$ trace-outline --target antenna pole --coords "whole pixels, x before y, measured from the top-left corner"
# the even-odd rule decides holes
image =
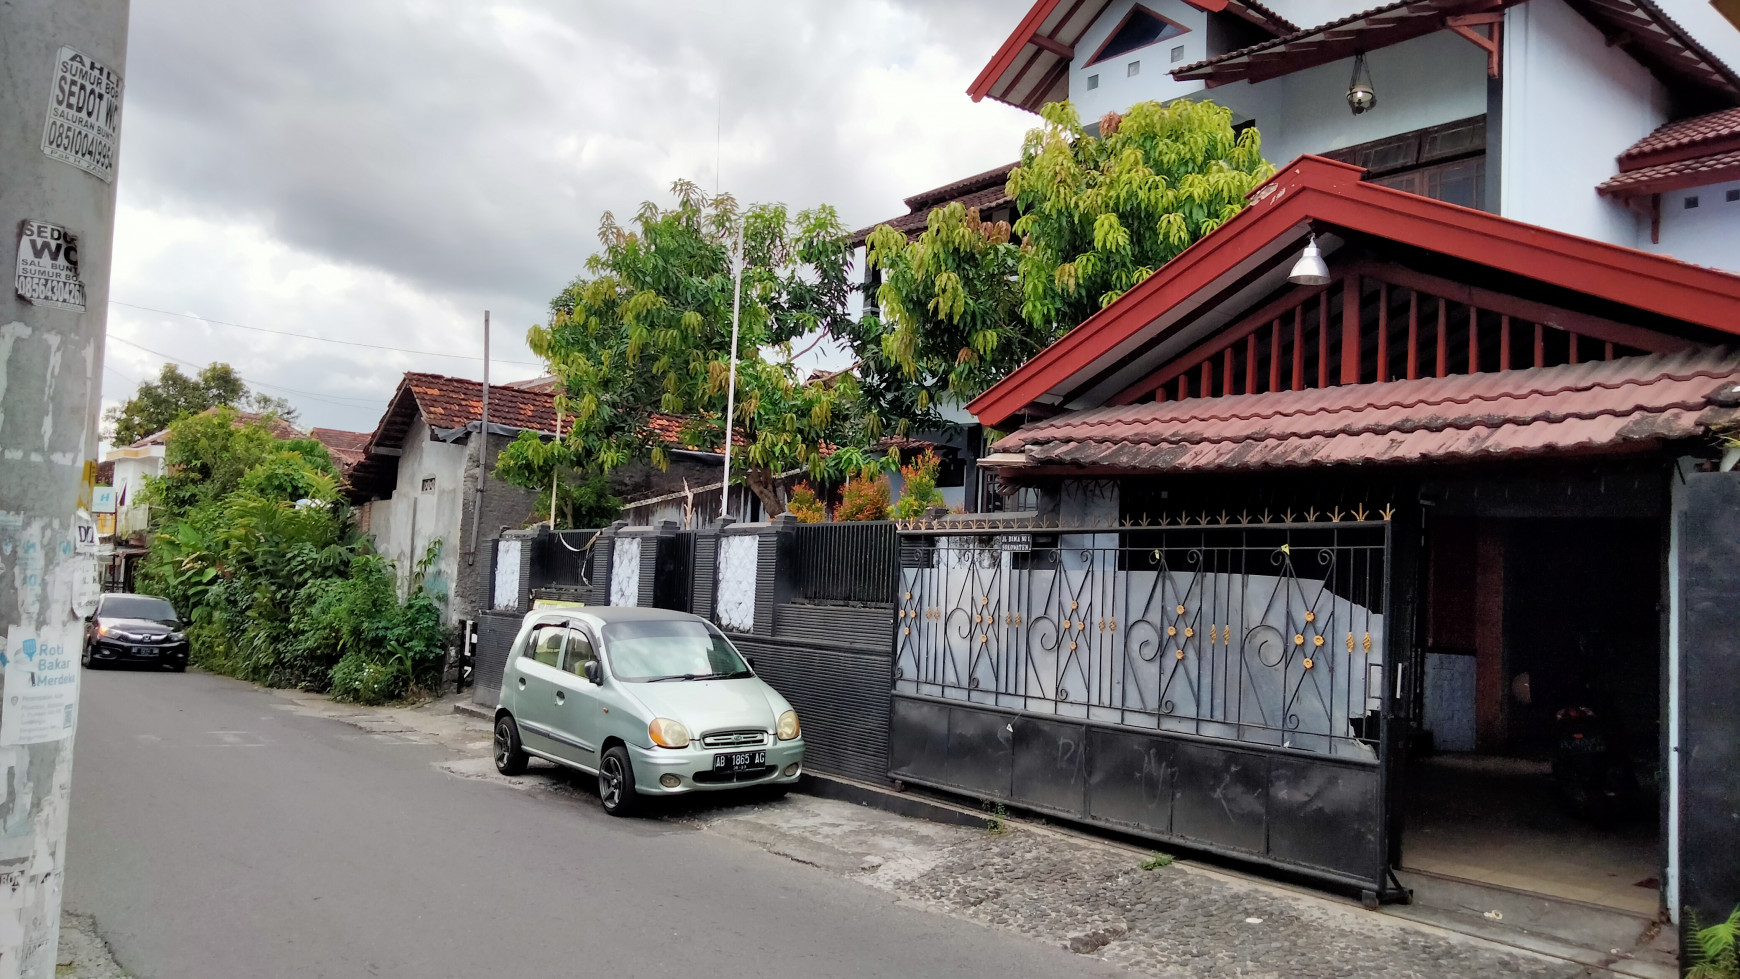
[[[728,516],[731,458],[733,443],[735,400],[735,380],[737,367],[740,314],[741,282],[744,264],[743,248],[744,236],[744,221],[740,218],[734,262],[734,279],[732,325],[725,434],[724,461],[720,514],[721,519]]]

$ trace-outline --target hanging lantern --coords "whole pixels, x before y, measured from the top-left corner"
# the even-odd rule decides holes
[[[1330,281],[1329,270],[1320,250],[1315,243],[1315,235],[1311,234],[1307,245],[1288,276],[1288,281],[1296,285],[1315,286],[1327,285]]]
[[[1378,101],[1364,54],[1356,55],[1349,87],[1346,98],[1352,112],[1357,116],[1374,108]]]

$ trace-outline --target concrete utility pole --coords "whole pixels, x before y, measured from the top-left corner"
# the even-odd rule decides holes
[[[97,593],[95,525],[90,518],[116,195],[115,179],[129,10],[128,0],[0,0],[0,260],[13,284],[0,295],[0,782],[0,979],[48,979],[55,974],[84,614],[94,609]]]

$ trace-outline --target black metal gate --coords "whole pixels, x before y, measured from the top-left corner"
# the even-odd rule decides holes
[[[950,525],[903,529],[901,594],[896,619],[892,775],[1185,845],[1294,869],[1360,888],[1373,900],[1387,892],[1384,759],[1391,749],[1385,719],[1405,636],[1392,628],[1389,513],[1311,514],[1315,521],[1041,529],[1034,533]]]

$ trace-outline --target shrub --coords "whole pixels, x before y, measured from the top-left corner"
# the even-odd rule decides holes
[[[819,501],[813,488],[806,482],[799,482],[792,490],[786,509],[801,523],[811,524],[823,522],[825,515],[823,504]]]
[[[372,659],[364,653],[354,652],[345,655],[331,670],[331,693],[335,700],[368,705],[378,705],[401,697],[407,689],[404,674],[391,665]]]
[[[835,509],[835,521],[867,521],[887,519],[891,492],[889,479],[883,475],[869,478],[855,477],[846,483],[842,492],[842,501]]]
[[[900,468],[904,484],[901,498],[892,511],[896,519],[908,519],[922,516],[927,507],[944,505],[943,496],[936,486],[940,466],[940,462],[933,450],[928,450]]]

